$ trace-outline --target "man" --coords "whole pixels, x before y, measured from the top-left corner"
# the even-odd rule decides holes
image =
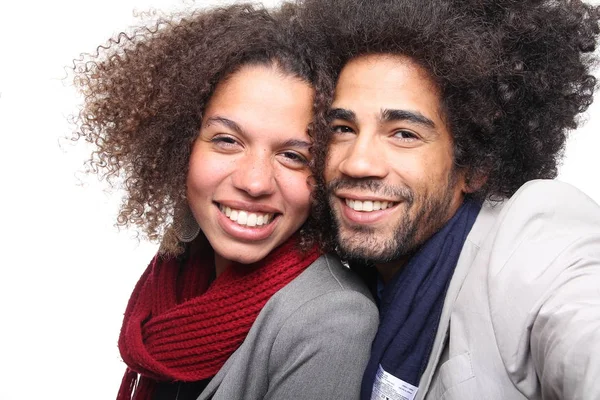
[[[417,1],[305,0],[303,25],[331,51],[332,69],[339,71],[326,134],[315,139],[328,149],[327,158],[317,159],[317,167],[324,169],[319,195],[328,209],[320,212],[326,227],[330,220],[337,228],[331,244],[352,266],[373,265],[375,292],[379,300],[381,322],[363,382],[361,399],[600,399],[600,247],[600,207],[568,184],[552,181],[567,131],[577,126],[577,116],[590,105],[596,81],[589,73],[598,34],[599,9],[577,1],[449,0]]]

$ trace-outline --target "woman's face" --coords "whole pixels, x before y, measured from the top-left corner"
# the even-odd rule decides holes
[[[313,89],[306,83],[281,71],[277,67],[263,66],[245,66],[218,85],[205,110],[199,136],[193,146],[187,179],[187,197],[191,210],[215,252],[217,266],[226,260],[244,263],[253,263],[261,260],[298,230],[308,217],[310,208],[309,167],[311,141],[306,131],[312,117]]]

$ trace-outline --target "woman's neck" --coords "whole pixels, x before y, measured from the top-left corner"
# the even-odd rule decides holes
[[[231,262],[215,252],[214,256],[215,272],[215,276],[218,277],[227,267]]]

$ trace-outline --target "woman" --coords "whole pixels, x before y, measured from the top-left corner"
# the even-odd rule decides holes
[[[120,353],[128,366],[117,399],[358,399],[360,380],[378,322],[377,310],[364,286],[332,256],[322,255],[311,240],[309,166],[311,161],[309,127],[315,110],[321,110],[330,82],[315,66],[319,61],[293,25],[293,10],[287,7],[273,15],[262,9],[238,5],[162,22],[157,29],[141,29],[131,37],[122,34],[97,54],[75,64],[76,80],[86,101],[80,114],[78,136],[97,145],[91,161],[92,171],[124,178],[127,195],[118,219],[119,223],[137,225],[152,239],[160,239],[162,247],[138,282],[127,307],[119,341]]]

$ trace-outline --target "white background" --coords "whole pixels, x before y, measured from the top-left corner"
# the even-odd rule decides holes
[[[80,143],[75,146],[61,138],[69,135],[72,128],[66,118],[77,111],[79,99],[65,77],[65,67],[82,52],[91,52],[111,36],[135,23],[134,10],[143,11],[153,8],[166,11],[222,3],[218,1],[146,0],[107,0],[94,2],[67,0],[21,2],[4,0],[0,5],[0,164],[2,191],[0,195],[1,224],[0,243],[2,254],[0,264],[0,400],[47,399],[114,399],[124,369],[116,345],[123,311],[133,286],[157,248],[156,244],[141,242],[134,238],[134,232],[120,231],[113,226],[120,199],[119,191],[111,192],[93,177],[82,174],[82,164],[91,149]],[[587,112],[587,123],[571,137],[559,178],[574,184],[600,203],[600,156],[600,137],[596,132],[600,126],[600,101]],[[278,0],[265,1],[270,6]]]

